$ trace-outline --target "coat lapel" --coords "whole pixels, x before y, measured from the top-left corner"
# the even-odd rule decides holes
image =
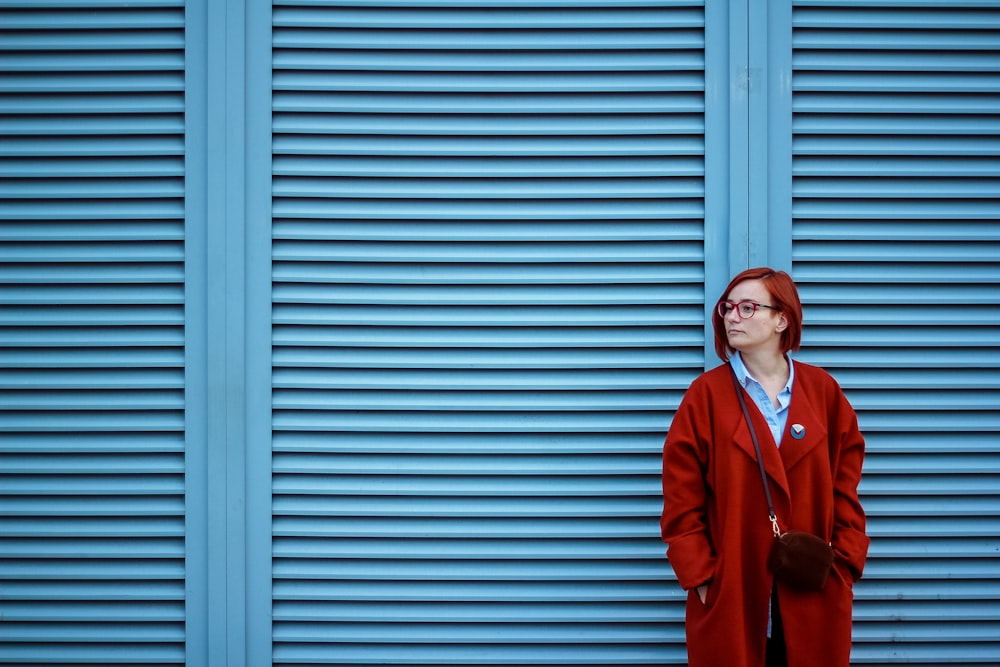
[[[777,485],[787,496],[790,492],[786,474],[786,468],[781,455],[772,438],[765,419],[751,398],[744,392],[747,408],[754,423],[766,471],[773,485]],[[733,400],[736,409],[740,414],[736,430],[733,436],[734,443],[748,455],[756,464],[757,458],[750,432],[737,400],[734,395]]]
[[[827,440],[827,432],[826,425],[816,416],[823,414],[823,411],[813,406],[808,395],[801,385],[793,390],[787,423],[783,435],[779,452],[785,471],[790,471],[816,447],[824,445]],[[801,431],[801,435],[796,435],[795,430]]]

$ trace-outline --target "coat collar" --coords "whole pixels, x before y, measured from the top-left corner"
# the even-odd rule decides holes
[[[827,441],[826,425],[820,417],[822,410],[817,409],[813,404],[804,383],[799,382],[793,390],[786,427],[783,434],[780,448],[774,446],[772,438],[766,437],[770,432],[765,419],[749,396],[745,394],[746,404],[757,433],[766,471],[773,487],[777,486],[788,498],[790,491],[787,474],[814,449]],[[755,463],[757,459],[749,430],[738,404],[738,398],[732,397],[740,416],[733,439],[738,448],[743,450]],[[802,438],[791,437],[792,428],[803,427]],[[730,381],[728,390],[732,393],[735,389]]]

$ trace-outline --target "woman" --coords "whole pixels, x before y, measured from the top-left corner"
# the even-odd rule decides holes
[[[757,667],[779,665],[794,667],[847,667],[850,656],[853,584],[861,576],[868,549],[864,513],[857,495],[865,446],[854,412],[835,380],[826,371],[788,358],[800,346],[802,310],[796,287],[787,273],[757,267],[734,277],[712,315],[716,351],[725,364],[702,375],[691,384],[673,421],[664,445],[662,536],[668,547],[667,555],[682,587],[687,590],[686,629],[689,667]],[[768,475],[773,504],[782,532],[792,528],[812,533],[833,545],[834,566],[821,591],[805,593],[774,580],[765,563],[774,538],[757,458],[732,377],[733,370],[743,388]]]

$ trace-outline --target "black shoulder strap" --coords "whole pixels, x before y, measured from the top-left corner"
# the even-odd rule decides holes
[[[749,430],[756,454],[769,512],[769,517],[775,536],[780,536],[781,532],[779,527],[770,492],[764,463],[756,432],[744,398],[744,391],[731,364],[729,366],[732,380],[741,408]]]

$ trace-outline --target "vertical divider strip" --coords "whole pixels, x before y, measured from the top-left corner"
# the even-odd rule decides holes
[[[246,391],[246,260],[245,97],[245,7],[242,0],[207,0],[207,31],[206,96],[206,256],[207,390],[206,467],[208,483],[206,497],[207,527],[207,620],[208,664],[214,667],[245,665],[246,661]]]
[[[247,580],[246,585],[247,667],[270,667],[272,659],[272,425],[271,411],[272,363],[271,308],[272,280],[271,257],[271,167],[272,163],[271,104],[271,4],[269,0],[251,0],[247,5],[246,72],[246,202],[246,351],[246,462]]]
[[[756,184],[767,197],[766,205],[762,207],[764,230],[766,241],[763,263],[790,272],[792,268],[792,12],[791,3],[770,3],[763,0],[752,0],[755,5],[751,14],[767,17],[760,30],[750,29],[751,39],[757,38],[751,49],[751,61],[758,51],[763,49],[766,60],[761,64],[762,78],[766,87],[765,114],[764,120],[767,142],[761,153],[767,160],[767,164],[751,164],[750,174],[761,173],[766,175],[766,182]]]
[[[206,667],[210,664],[208,652],[209,622],[208,534],[207,405],[207,230],[207,67],[207,0],[188,0],[185,9],[185,340],[185,663],[191,667]]]
[[[748,157],[747,88],[749,83],[747,64],[747,0],[730,0],[730,3],[707,3],[705,9],[705,265],[705,368],[717,365],[710,319],[715,298],[725,287],[731,275],[747,266]]]

